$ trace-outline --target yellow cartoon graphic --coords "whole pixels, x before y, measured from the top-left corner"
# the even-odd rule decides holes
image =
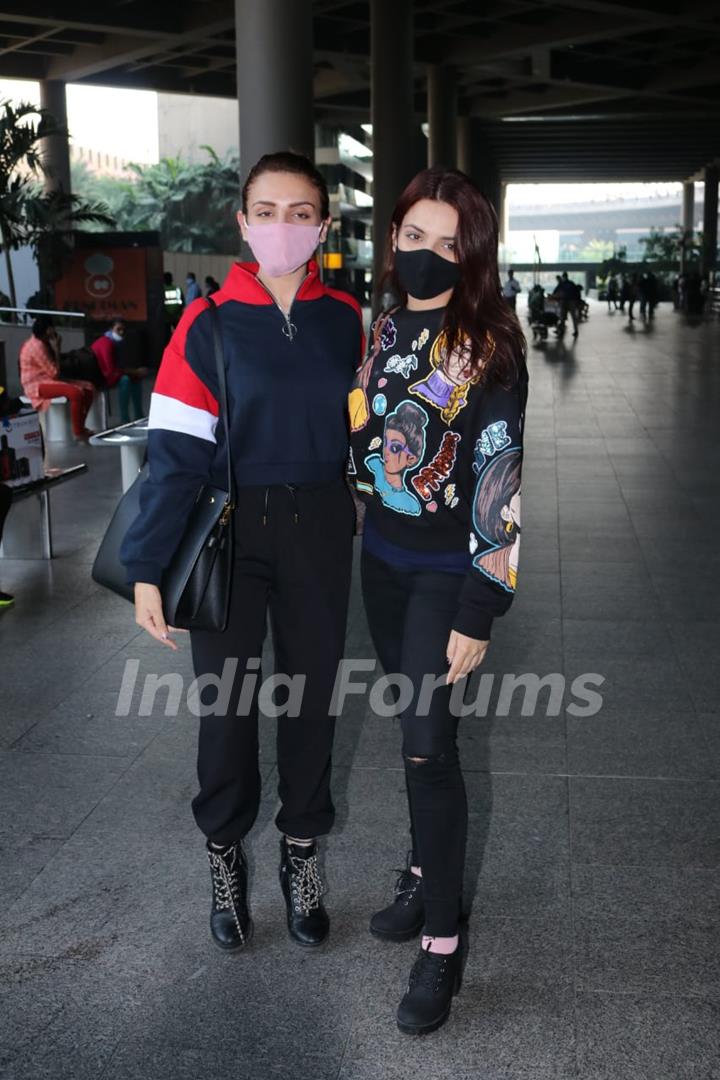
[[[439,410],[444,421],[450,424],[467,402],[470,388],[479,381],[479,373],[470,374],[468,366],[468,348],[465,344],[448,355],[446,345],[446,335],[443,330],[437,337],[433,343],[429,359],[434,369],[427,377],[409,386],[409,392],[419,397]],[[489,333],[487,337],[488,349],[487,360],[495,350],[495,344]]]

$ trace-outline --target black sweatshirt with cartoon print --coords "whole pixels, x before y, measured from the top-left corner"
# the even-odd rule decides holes
[[[446,354],[442,329],[444,309],[417,312],[402,308],[378,319],[371,332],[368,357],[358,373],[349,398],[351,433],[350,474],[358,494],[366,505],[365,548],[371,553],[408,569],[447,570],[466,574],[453,629],[474,639],[489,640],[493,618],[507,612],[516,589],[521,526],[520,501],[523,426],[528,384],[525,366],[515,385],[481,384],[476,376],[468,378],[461,357]]]

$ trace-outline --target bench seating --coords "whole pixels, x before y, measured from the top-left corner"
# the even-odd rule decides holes
[[[7,558],[30,559],[49,559],[53,558],[50,493],[54,488],[87,472],[87,465],[83,463],[68,468],[48,470],[44,478],[13,489],[13,502],[5,526],[0,555]]]
[[[68,399],[64,396],[58,396],[50,399],[50,407],[39,414],[46,443],[71,443],[73,438]],[[109,404],[109,394],[107,390],[98,390],[86,421],[88,427],[92,429],[104,429],[108,426]],[[20,399],[23,403],[30,405],[30,399],[21,394]]]

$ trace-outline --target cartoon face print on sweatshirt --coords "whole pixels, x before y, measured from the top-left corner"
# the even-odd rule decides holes
[[[470,373],[468,365],[469,357],[469,345],[465,343],[448,353],[446,333],[442,330],[433,343],[430,355],[431,373],[423,379],[412,384],[409,388],[409,392],[419,397],[440,411],[442,419],[449,425],[467,403],[470,390],[479,380],[479,375]],[[488,333],[488,359],[495,347],[494,342]]]
[[[500,451],[488,459],[482,454],[482,435],[476,445],[477,480],[472,510],[475,531],[470,538],[470,549],[473,556],[473,567],[511,592],[516,590],[521,530],[521,450],[515,446]]]
[[[405,400],[400,403],[393,412],[385,417],[382,452],[369,454],[363,462],[373,477],[373,489],[379,496],[385,507],[410,516],[419,516],[421,512],[421,502],[406,486],[406,475],[422,463],[426,445],[426,429],[429,419],[425,410],[413,401]]]

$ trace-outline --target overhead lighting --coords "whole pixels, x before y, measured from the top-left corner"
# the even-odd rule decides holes
[[[539,115],[505,116],[499,118],[502,123],[539,123],[562,122],[575,122],[587,120],[606,120],[610,118],[614,118],[614,114],[563,114],[561,115]]]

